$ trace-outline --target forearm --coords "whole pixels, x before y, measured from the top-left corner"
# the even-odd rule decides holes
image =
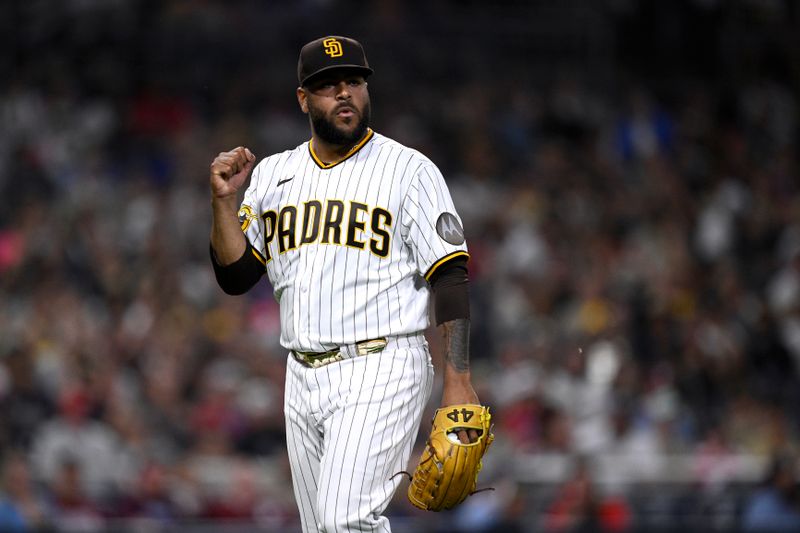
[[[247,247],[247,241],[242,231],[237,212],[238,208],[236,195],[232,197],[222,198],[212,198],[212,225],[210,238],[212,247],[218,263],[223,266],[230,265],[242,257]]]
[[[431,282],[433,294],[436,322],[444,339],[444,366],[443,371],[446,389],[451,385],[469,385],[470,378],[469,353],[470,315],[469,311],[468,276],[465,260],[458,259],[446,265]]]
[[[480,403],[471,383],[471,377],[469,357],[469,338],[470,320],[466,318],[458,318],[441,323],[439,327],[443,335],[444,345],[443,382],[442,405],[473,404]],[[477,437],[476,433],[472,432],[470,438],[474,442],[473,437]],[[462,442],[467,442],[466,437],[462,437]]]
[[[442,323],[439,327],[444,339],[444,377],[446,380],[451,379],[465,379],[469,380],[470,376],[469,355],[469,342],[470,320],[466,318],[458,318]]]

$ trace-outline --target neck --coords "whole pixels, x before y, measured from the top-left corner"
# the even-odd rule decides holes
[[[329,143],[323,140],[314,133],[312,133],[312,146],[314,153],[323,163],[328,164],[334,163],[348,156],[370,133],[371,129],[368,127],[363,136],[353,143],[341,145]]]

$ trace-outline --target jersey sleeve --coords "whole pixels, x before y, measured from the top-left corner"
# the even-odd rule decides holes
[[[441,173],[435,165],[429,163],[418,170],[411,181],[401,209],[401,230],[405,244],[410,248],[418,271],[426,280],[430,280],[438,268],[452,259],[459,257],[469,258],[462,222],[456,211],[448,188]]]
[[[260,218],[261,209],[260,200],[263,193],[259,193],[261,186],[260,180],[263,163],[256,166],[252,174],[249,185],[246,191],[238,213],[238,215],[242,230],[252,247],[251,251],[256,258],[266,267],[266,253],[264,241],[264,228]]]

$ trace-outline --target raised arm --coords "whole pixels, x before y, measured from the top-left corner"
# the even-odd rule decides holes
[[[228,294],[236,295],[245,293],[260,279],[264,272],[263,259],[259,259],[243,232],[238,216],[238,193],[254,165],[255,157],[248,148],[239,147],[231,151],[220,153],[211,164],[210,173],[210,180],[212,211],[211,246],[211,259],[218,285]]]
[[[220,266],[228,266],[240,259],[244,254],[247,248],[247,241],[242,231],[238,218],[238,193],[247,178],[255,163],[255,157],[248,148],[238,147],[233,150],[220,153],[213,161],[210,168],[210,181],[212,212],[211,244],[215,258]]]

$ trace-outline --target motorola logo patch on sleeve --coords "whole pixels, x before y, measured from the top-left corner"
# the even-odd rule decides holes
[[[440,215],[436,223],[436,229],[439,236],[445,241],[453,245],[461,245],[465,240],[464,232],[462,227],[456,216],[448,212],[445,212]]]

